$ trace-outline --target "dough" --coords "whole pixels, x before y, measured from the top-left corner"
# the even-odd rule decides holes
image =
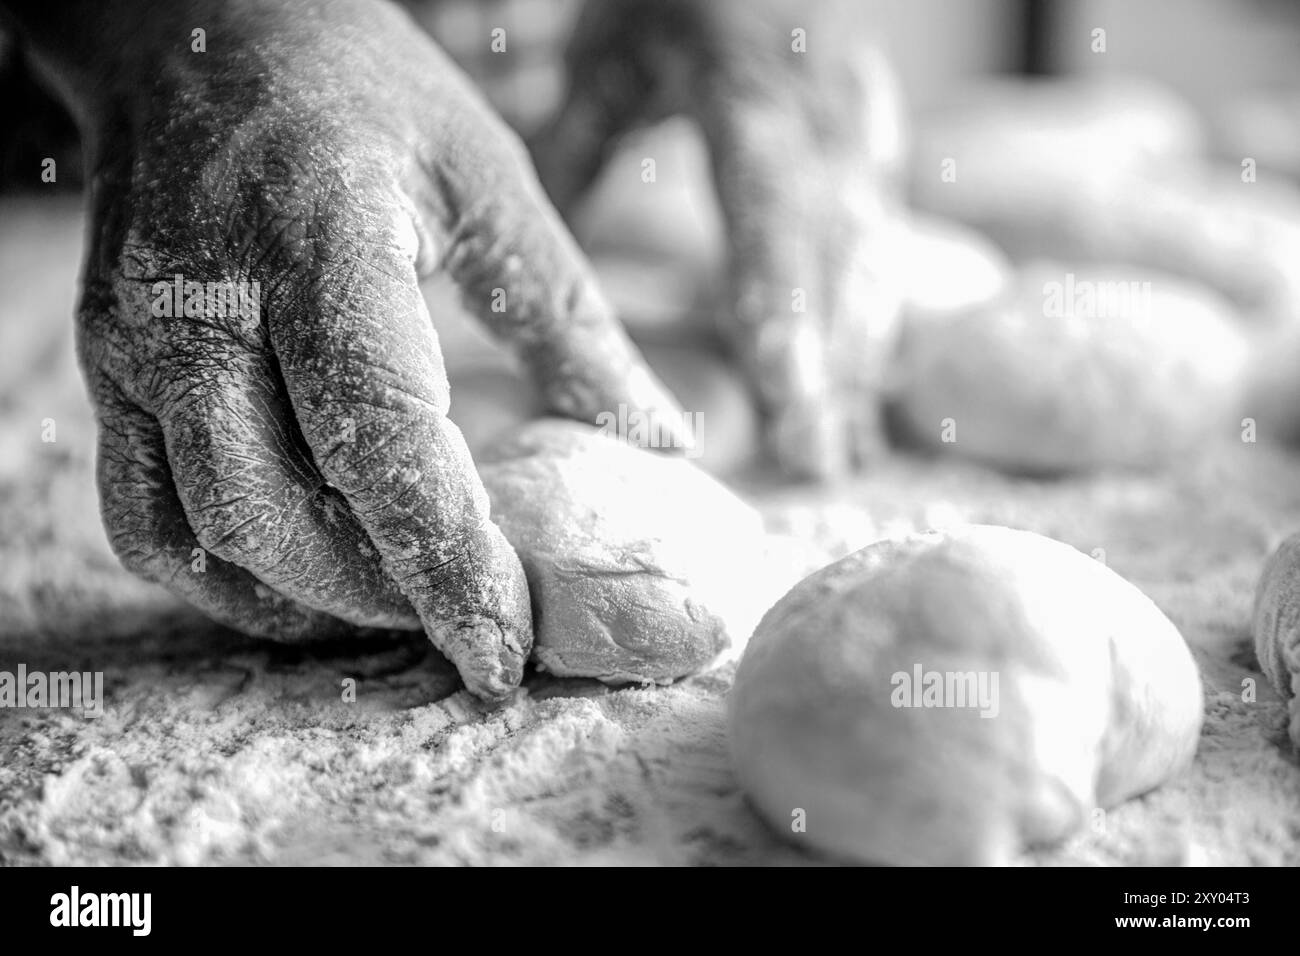
[[[1252,627],[1257,658],[1263,671],[1277,692],[1288,701],[1290,739],[1300,748],[1300,699],[1296,696],[1300,687],[1300,533],[1286,539],[1267,561],[1256,591]]]
[[[1003,81],[974,87],[918,123],[912,199],[919,208],[969,224],[988,234],[1015,258],[1047,257],[1132,262],[1204,283],[1231,300],[1261,327],[1287,327],[1300,309],[1300,272],[1293,266],[1300,254],[1300,188],[1264,171],[1257,180],[1244,181],[1239,155],[1220,163],[1207,157],[1201,122],[1189,106],[1167,90],[1143,81],[1119,78],[1108,80]],[[1258,141],[1247,155],[1255,157],[1269,144]]]
[[[1239,436],[1242,390],[1251,349],[1228,304],[1208,290],[1171,276],[1120,266],[1073,269],[1044,262],[1028,265],[1005,297],[986,306],[908,318],[892,374],[890,398],[904,433],[914,441],[1016,472],[1055,473],[1106,466],[1152,466],[1213,436]]]
[[[920,113],[915,122],[911,183],[917,207],[977,225],[988,222],[1013,223],[1038,217],[1050,223],[1053,209],[1059,202],[1084,207],[1100,189],[1131,171],[1205,155],[1206,136],[1197,112],[1174,92],[1144,78],[1115,76],[1108,78],[995,79],[969,83],[945,98],[941,107]],[[1063,183],[1074,188],[1068,195],[1055,191]]]
[[[480,474],[491,499],[491,516],[522,559],[532,598],[535,635],[533,658],[539,667],[560,675],[595,677],[607,682],[666,682],[702,669],[735,640],[745,637],[753,620],[753,596],[765,546],[761,520],[754,510],[685,459],[638,449],[578,423],[544,419],[520,428],[480,457]]]
[[[1057,541],[1007,528],[969,525],[870,545],[801,581],[763,617],[739,666],[728,706],[732,752],[743,785],[760,814],[778,831],[810,847],[851,860],[904,865],[1005,863],[1023,846],[1058,842],[1088,824],[1096,807],[1107,808],[1159,785],[1192,760],[1203,718],[1199,672],[1179,632],[1148,598],[1100,563]],[[934,698],[924,687],[936,674],[974,674],[973,706],[930,706],[962,702],[955,694]]]

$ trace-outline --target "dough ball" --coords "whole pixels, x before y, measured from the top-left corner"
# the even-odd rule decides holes
[[[1208,290],[1170,276],[1118,266],[1072,270],[1040,262],[1026,268],[1006,297],[984,307],[912,317],[905,326],[893,373],[891,399],[905,434],[916,442],[1016,472],[1055,473],[1106,466],[1150,467],[1215,435],[1239,433],[1241,394],[1250,352],[1245,333],[1236,326],[1232,307]]]
[[[820,851],[857,861],[905,865],[1003,864],[1025,846],[1056,843],[1085,826],[1092,813],[1154,788],[1192,761],[1203,716],[1198,668],[1178,631],[1150,600],[1104,565],[1057,541],[1003,527],[967,526],[872,544],[801,581],[763,617],[738,668],[728,707],[731,746],[742,784],[758,810],[779,832]]]
[[[1257,658],[1263,671],[1277,692],[1288,701],[1289,716],[1289,734],[1293,743],[1300,747],[1300,699],[1296,696],[1300,688],[1300,535],[1293,535],[1285,540],[1267,561],[1256,591],[1252,627]]]
[[[1300,273],[1293,267],[1300,250],[1300,189],[1263,169],[1258,180],[1243,184],[1242,156],[1259,157],[1262,168],[1277,138],[1256,139],[1247,153],[1228,152],[1229,161],[1219,163],[1206,156],[1204,131],[1192,108],[1169,91],[1145,81],[1116,78],[994,82],[976,85],[918,122],[918,147],[913,174],[913,200],[920,209],[968,223],[989,235],[1016,260],[1040,256],[1133,262],[1195,280],[1223,294],[1260,326],[1287,327],[1300,307]]]
[[[490,497],[492,517],[521,558],[532,596],[535,634],[533,659],[539,666],[558,675],[592,677],[608,682],[667,682],[703,669],[734,641],[745,638],[752,623],[755,580],[762,574],[763,530],[759,514],[687,460],[636,448],[579,423],[545,419],[520,428],[487,451],[480,459],[480,475]]]

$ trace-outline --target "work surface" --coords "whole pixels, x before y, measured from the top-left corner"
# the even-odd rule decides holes
[[[386,646],[280,647],[246,639],[214,625],[118,567],[100,528],[93,484],[93,419],[72,359],[71,320],[81,221],[72,206],[7,203],[0,216],[0,669],[104,671],[107,713],[97,721],[59,710],[0,710],[0,864],[145,863],[818,863],[772,835],[747,806],[728,762],[724,708],[733,664],[665,688],[612,690],[596,683],[532,676],[509,706],[489,712],[457,688],[454,672],[422,639]],[[1103,827],[1049,853],[1026,856],[1029,864],[1300,864],[1300,770],[1285,733],[1285,708],[1258,671],[1248,625],[1255,581],[1271,547],[1300,525],[1300,456],[1262,443],[1225,443],[1155,475],[1110,475],[1046,482],[1007,478],[974,466],[899,455],[849,486],[786,489],[755,475],[737,485],[779,532],[835,557],[881,536],[961,520],[1013,525],[1058,538],[1100,558],[1147,593],[1181,629],[1202,668],[1207,716],[1196,764],[1176,782],[1110,812]],[[40,441],[46,418],[57,423],[57,441]],[[356,701],[343,701],[344,679],[356,680]],[[1246,679],[1256,682],[1257,701],[1242,700]]]

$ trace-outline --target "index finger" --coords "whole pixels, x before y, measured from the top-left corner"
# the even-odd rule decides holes
[[[598,288],[593,270],[542,189],[521,141],[469,91],[465,91],[468,107],[450,120],[451,129],[439,129],[439,141],[448,145],[434,149],[434,167],[417,199],[427,230],[439,247],[438,264],[445,267],[461,290],[469,309],[514,351],[531,374],[551,412],[591,423],[641,416],[662,447],[689,448],[695,439],[675,399],[648,367]]]
[[[294,207],[316,209],[314,220],[289,242],[289,256],[302,268],[290,302],[271,302],[271,336],[294,412],[322,476],[342,493],[382,557],[385,568],[418,613],[434,645],[455,664],[470,691],[484,699],[500,700],[519,684],[533,639],[529,595],[520,561],[490,517],[488,500],[459,429],[447,418],[448,390],[438,341],[416,281],[416,231],[405,206],[388,190],[359,180],[327,196],[316,195]],[[348,438],[341,437],[343,422],[352,422]]]

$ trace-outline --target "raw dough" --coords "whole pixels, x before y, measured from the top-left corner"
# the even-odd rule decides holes
[[[753,621],[755,579],[760,575],[764,541],[761,519],[754,510],[685,459],[638,449],[581,424],[545,419],[520,428],[480,457],[480,474],[491,499],[492,517],[521,558],[532,595],[535,635],[533,659],[540,667],[560,675],[594,677],[609,682],[666,682],[702,669],[733,641],[745,638]]]
[[[1244,179],[1239,156],[1218,164],[1207,156],[1204,131],[1194,110],[1170,91],[1146,81],[1120,78],[1000,82],[975,85],[918,122],[912,198],[919,208],[966,223],[987,233],[1016,259],[1043,256],[1079,261],[1104,259],[1130,262],[1202,282],[1228,298],[1261,327],[1286,328],[1300,309],[1300,273],[1293,267],[1300,253],[1300,188],[1262,171],[1257,181]]]
[[[1238,435],[1241,425],[1241,394],[1251,348],[1229,305],[1209,290],[1171,276],[1120,266],[1073,269],[1045,262],[1028,265],[1004,298],[986,306],[908,318],[891,381],[897,416],[910,439],[1016,472],[1053,473],[1107,466],[1150,467],[1215,435]]]
[[[911,181],[916,206],[975,225],[1024,223],[1034,219],[1063,228],[1051,218],[1058,205],[1082,208],[1102,190],[1129,172],[1205,155],[1206,138],[1198,113],[1174,92],[1144,78],[1115,76],[1108,78],[995,79],[970,83],[945,98],[941,107],[923,112],[916,118]],[[1061,183],[1073,188],[1069,193],[1058,192]]]
[[[988,526],[963,527],[877,543],[834,563],[799,583],[763,617],[739,666],[729,704],[730,743],[742,783],[758,810],[778,832],[826,853],[859,861],[898,864],[1002,864],[1023,846],[1058,842],[1096,818],[1094,812],[1156,787],[1192,760],[1203,718],[1198,668],[1178,631],[1147,597],[1103,565],[1064,544],[1027,532]],[[918,668],[927,673],[982,673],[991,707],[896,706]]]

